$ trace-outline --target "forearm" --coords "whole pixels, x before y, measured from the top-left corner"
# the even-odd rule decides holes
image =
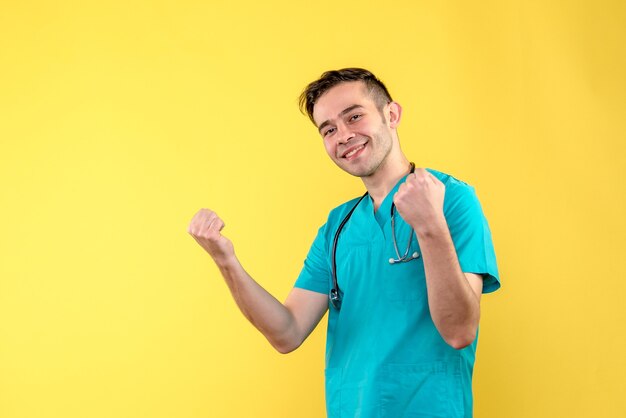
[[[284,353],[294,350],[302,343],[322,317],[327,308],[327,296],[293,288],[284,305],[277,300],[250,277],[236,257],[233,244],[230,240],[220,233],[226,224],[213,211],[205,208],[199,210],[193,218],[187,231],[212,258],[220,270],[238,306],[247,319],[258,329],[279,352]]]
[[[429,230],[418,232],[418,239],[422,253],[425,272],[429,307],[432,319],[439,332],[447,343],[456,348],[462,348],[470,344],[476,336],[480,315],[480,307],[479,298],[470,285],[460,267],[456,251],[445,221],[432,224]]]
[[[215,261],[237,305],[246,318],[258,329],[279,352],[286,353],[298,347],[302,341],[295,319],[291,311],[256,282],[245,270],[234,255],[225,261]]]

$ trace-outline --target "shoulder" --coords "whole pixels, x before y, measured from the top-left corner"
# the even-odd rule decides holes
[[[450,187],[456,190],[473,189],[473,187],[467,183],[449,174],[430,168],[425,169],[432,174],[440,180],[446,187]]]
[[[466,206],[478,203],[478,201],[474,187],[466,182],[446,173],[429,168],[426,170],[436,177],[445,185],[446,189],[444,201],[444,208],[446,211],[453,210],[459,206]]]
[[[347,215],[363,197],[362,195],[350,200],[332,209],[329,214],[327,223],[335,225],[340,223],[342,219],[344,219]]]
[[[357,204],[363,196],[363,194],[339,205],[334,208],[329,212],[327,220],[320,228],[318,232],[318,238],[322,238],[329,242],[331,241],[334,234],[342,221]]]

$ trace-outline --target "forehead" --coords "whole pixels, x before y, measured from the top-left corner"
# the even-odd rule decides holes
[[[343,82],[331,88],[320,97],[315,104],[313,111],[313,118],[318,126],[324,121],[336,118],[340,112],[347,108],[356,104],[366,107],[375,104],[368,93],[366,85],[360,81],[353,82]]]

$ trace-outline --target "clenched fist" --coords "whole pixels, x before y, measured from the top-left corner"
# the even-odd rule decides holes
[[[217,264],[226,261],[234,255],[234,250],[232,242],[221,234],[221,231],[225,225],[223,221],[218,217],[216,213],[208,209],[200,209],[193,218],[188,228],[188,232],[211,256]]]
[[[405,182],[399,188],[393,199],[395,205],[398,212],[407,223],[412,226],[415,231],[419,236],[433,230],[437,230],[446,224],[443,209],[445,190],[445,185],[437,178],[432,174],[422,168],[417,168],[413,174],[409,174]]]

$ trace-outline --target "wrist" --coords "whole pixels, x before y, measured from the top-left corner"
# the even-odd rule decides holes
[[[221,272],[226,272],[231,270],[238,265],[238,261],[234,253],[230,255],[225,255],[217,257],[213,257],[213,260]]]
[[[439,237],[443,237],[449,235],[449,231],[447,223],[445,218],[442,214],[442,216],[434,218],[430,221],[424,222],[419,225],[413,226],[416,235],[419,240],[430,239]]]

